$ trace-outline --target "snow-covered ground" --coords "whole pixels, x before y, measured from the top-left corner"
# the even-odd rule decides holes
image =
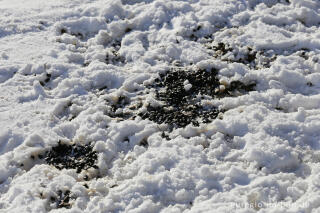
[[[320,1],[316,0],[74,0],[0,0],[0,208],[0,212],[192,212],[320,212]],[[206,122],[201,121],[204,117],[198,116],[199,126],[189,122],[184,125],[163,123],[157,120],[161,114],[156,112],[165,104],[157,96],[154,82],[164,80],[160,77],[177,70],[185,72],[203,70],[218,70],[217,79],[221,84],[216,91],[221,97],[206,95],[196,103],[219,110],[219,116]],[[59,144],[81,146],[92,145],[97,157],[95,166],[78,171],[70,168],[59,169],[47,161],[46,155]],[[244,90],[225,95],[233,82],[241,82],[245,85],[255,82],[254,91]],[[182,82],[186,93],[196,90],[190,78]],[[156,119],[140,116],[152,109]],[[169,106],[163,119],[174,111]],[[186,111],[178,116],[187,116],[194,111]],[[167,88],[160,88],[160,94]]]

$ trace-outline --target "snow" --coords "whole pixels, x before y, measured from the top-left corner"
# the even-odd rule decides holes
[[[320,184],[319,180],[320,144],[320,75],[319,71],[320,45],[320,2],[316,0],[194,0],[190,1],[182,0],[76,0],[72,1],[0,0],[0,192],[0,212],[262,212],[320,212]],[[163,106],[152,93],[144,93],[148,85],[152,84],[159,75],[175,67],[183,67],[193,69],[217,69],[220,85],[218,90],[224,92],[233,81],[256,82],[255,90],[242,94],[235,92],[234,96],[201,101],[207,105],[226,110],[213,121],[195,126],[190,124],[183,128],[176,128],[169,132],[168,124],[157,124],[138,116],[123,120],[120,115],[127,113],[130,107],[136,107],[138,113],[147,111],[147,106]],[[74,169],[59,170],[38,158],[61,140],[66,143],[85,144],[91,143],[98,155],[97,164],[100,173],[92,169],[78,174]],[[70,209],[57,207],[50,197],[59,197],[59,191],[71,191]],[[115,105],[130,98],[129,107],[117,109],[114,117],[107,113]],[[227,52],[206,47],[220,43],[229,44],[224,49],[233,48]],[[194,86],[187,79],[182,86],[187,91],[191,91]],[[251,63],[249,55],[255,53],[256,61]]]
[[[192,88],[192,83],[191,85],[187,79],[185,82],[184,80],[184,88],[187,92],[188,91]]]

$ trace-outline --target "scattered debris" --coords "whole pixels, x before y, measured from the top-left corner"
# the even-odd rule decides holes
[[[97,153],[93,149],[92,144],[82,145],[73,144],[71,145],[65,144],[59,141],[57,146],[51,148],[51,150],[46,152],[45,161],[50,165],[54,165],[58,170],[65,169],[76,169],[76,172],[79,173],[83,170],[86,170],[90,168],[98,169],[97,165],[96,167]]]
[[[47,72],[46,77],[43,81],[40,81],[40,85],[43,86],[45,86],[51,79],[51,75],[52,74],[48,73]]]
[[[110,103],[111,106],[109,112],[108,110],[107,115],[111,117],[112,118],[119,118],[125,120],[130,118],[131,116],[132,118],[132,113],[127,112],[123,112],[123,110],[130,102],[129,98],[121,95],[117,99],[114,103]]]
[[[67,33],[67,29],[63,28],[60,29],[60,34],[62,35],[66,33]]]
[[[113,49],[106,54],[105,63],[108,64],[117,64],[121,63],[121,64],[125,63],[125,59],[124,57],[120,55],[116,49]]]
[[[212,41],[210,41],[205,44],[206,48],[214,51],[213,56],[214,57],[219,59],[223,61],[226,61],[230,63],[241,63],[248,66],[250,68],[257,69],[264,68],[268,68],[271,66],[271,62],[275,61],[277,57],[274,53],[270,53],[266,50],[255,50],[251,47],[231,47],[231,45],[221,42],[217,43],[217,44]]]
[[[144,147],[147,148],[148,148],[149,144],[148,143],[147,138],[142,139],[139,143],[139,145]]]
[[[164,130],[161,134],[161,137],[167,139],[165,140],[170,140],[170,139],[169,135],[165,134]]]
[[[63,208],[70,209],[72,205],[71,204],[70,202],[71,198],[71,194],[70,190],[66,190],[66,191],[59,190],[56,194],[56,195],[50,197],[49,199],[49,203],[55,205],[54,209],[55,208]]]

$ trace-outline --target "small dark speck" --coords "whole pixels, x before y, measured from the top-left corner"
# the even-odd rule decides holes
[[[63,28],[60,30],[61,35],[67,32],[67,30]]]
[[[307,82],[307,85],[311,87],[312,86],[314,85],[310,82]]]
[[[125,33],[128,33],[132,31],[132,29],[131,28],[127,28],[125,31]]]
[[[119,185],[115,184],[110,187],[110,188],[114,188],[118,186]]]

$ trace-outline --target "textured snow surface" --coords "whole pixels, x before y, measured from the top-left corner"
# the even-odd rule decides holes
[[[29,0],[0,0],[0,212],[164,212],[320,212],[320,2],[316,0],[104,0],[49,0],[45,1]],[[223,98],[203,99],[203,103],[224,110],[217,119],[195,126],[191,124],[180,128],[170,128],[166,123],[160,124],[137,116],[152,106],[161,106],[152,89],[147,87],[163,74],[177,67],[188,69],[217,69],[221,92],[231,81],[256,82],[255,90]],[[97,155],[96,165],[98,170],[91,168],[79,173],[74,169],[58,169],[42,160],[42,156],[59,142],[67,144],[92,145]],[[187,79],[183,85],[186,92],[193,90],[194,86]],[[126,116],[130,107],[136,107],[135,116]]]

